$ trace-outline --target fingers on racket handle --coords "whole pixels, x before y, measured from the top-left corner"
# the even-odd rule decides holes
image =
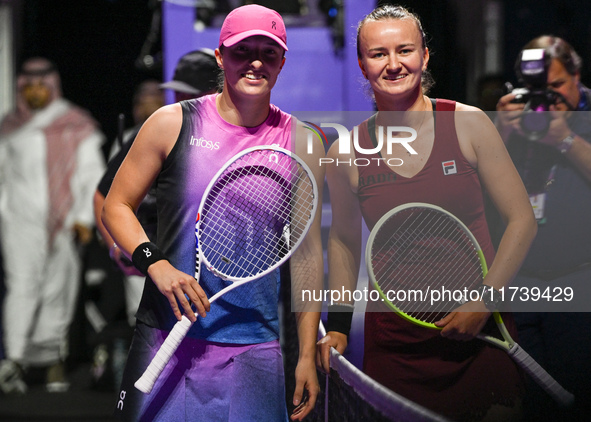
[[[524,350],[523,350],[516,342],[509,352],[525,371],[558,403],[564,406],[569,406],[573,404],[575,396],[566,390],[549,374]]]
[[[181,320],[176,323],[147,368],[141,377],[135,382],[134,386],[143,393],[149,394],[158,378],[183,339],[192,325],[192,322],[184,315]]]

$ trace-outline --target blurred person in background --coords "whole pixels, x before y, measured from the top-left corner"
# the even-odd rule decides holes
[[[141,87],[133,104],[142,108],[141,111],[134,107],[134,120],[141,116],[143,120],[134,127],[134,132],[126,137],[122,149],[108,162],[107,169],[98,186],[94,196],[95,222],[105,244],[109,249],[109,255],[125,275],[125,283],[126,305],[128,320],[132,327],[135,323],[135,313],[141,297],[145,278],[121,252],[102,223],[100,216],[104,201],[109,191],[116,173],[132,145],[139,130],[144,121],[158,108],[148,107],[147,101],[136,101],[141,97],[140,93],[145,91]],[[213,50],[202,49],[186,53],[178,61],[172,81],[157,85],[158,92],[162,95],[162,89],[171,89],[174,93],[176,102],[208,95],[216,92],[219,71]],[[138,218],[146,231],[149,238],[154,241],[156,228],[156,209],[155,198],[150,190],[142,202],[138,211]],[[151,98],[155,98],[154,87],[150,82],[149,90]],[[157,102],[151,102],[151,106],[155,106]]]
[[[156,110],[164,105],[164,96],[160,86],[160,82],[153,79],[148,79],[140,83],[135,89],[132,101],[132,108],[133,126],[122,131],[112,145],[108,156],[109,160],[113,158],[125,143],[135,136],[146,119]],[[119,117],[125,117],[122,113]]]
[[[100,217],[105,198],[109,191],[115,175],[130,149],[143,122],[164,103],[163,89],[171,89],[174,93],[176,102],[208,95],[216,92],[219,71],[213,50],[202,49],[189,52],[179,58],[172,81],[157,84],[153,81],[147,81],[140,85],[134,96],[134,120],[137,124],[124,134],[122,147],[118,148],[118,153],[111,159],[94,195],[95,222],[104,244],[109,250],[109,256],[121,271],[123,275],[127,321],[130,327],[135,326],[135,315],[142,296],[145,278],[121,252],[104,226]],[[117,359],[116,355],[124,348],[126,357],[130,338],[116,338],[112,345],[100,344],[95,348],[95,366],[105,365],[113,373],[113,384],[117,389],[121,382],[125,359]],[[150,240],[156,241],[156,200],[153,189],[151,188],[138,209],[137,216]],[[104,376],[105,371],[95,367],[92,372]],[[107,353],[107,359],[96,359],[102,354]]]
[[[547,111],[540,112],[549,119],[546,134],[528,131],[528,126],[522,126],[526,98],[518,99],[515,91],[500,98],[497,105],[497,125],[525,185],[538,223],[538,233],[515,281],[518,286],[536,285],[542,290],[548,287],[570,287],[576,284],[585,286],[591,279],[591,90],[580,82],[582,60],[570,44],[561,38],[549,35],[543,35],[532,40],[524,46],[517,62],[518,74],[523,51],[541,49],[544,53],[544,78],[533,86],[526,75],[521,75],[525,86],[545,99]],[[531,420],[587,420],[591,410],[588,398],[591,392],[591,313],[587,312],[514,312],[521,346],[576,397],[575,407],[568,412],[558,408],[534,382],[529,383],[529,393],[525,400],[526,409]]]
[[[17,107],[5,116],[0,123],[0,224],[2,253],[4,260],[6,293],[3,305],[3,327],[6,358],[0,364],[0,389],[6,393],[24,393],[28,389],[22,378],[22,370],[32,367],[46,368],[46,387],[51,393],[68,390],[64,364],[68,351],[67,338],[80,285],[81,249],[92,237],[93,218],[92,197],[97,183],[105,169],[101,147],[104,137],[91,114],[62,97],[60,77],[56,65],[46,58],[36,57],[25,60],[17,74]]]

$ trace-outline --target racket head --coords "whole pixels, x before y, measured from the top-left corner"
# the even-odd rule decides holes
[[[312,173],[306,164],[291,151],[275,146],[257,146],[242,151],[230,159],[211,180],[203,195],[196,221],[197,265],[204,265],[217,276],[225,280],[240,281],[255,279],[269,273],[285,262],[302,242],[316,214],[318,198],[318,189]]]
[[[384,215],[373,228],[367,241],[365,257],[369,278],[382,300],[389,308],[408,321],[427,328],[440,329],[434,323],[461,305],[450,294],[450,300],[441,300],[431,303],[435,290],[441,292],[443,288],[452,291],[476,290],[481,284],[487,272],[486,260],[478,242],[470,231],[457,217],[440,207],[425,203],[409,203],[394,208]]]

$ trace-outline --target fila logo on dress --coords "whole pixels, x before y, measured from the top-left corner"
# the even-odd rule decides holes
[[[457,169],[456,165],[455,160],[448,160],[450,161],[446,161],[442,162],[442,166],[444,175],[448,175],[457,174]]]

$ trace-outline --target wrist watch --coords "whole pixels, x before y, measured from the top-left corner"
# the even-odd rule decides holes
[[[574,137],[575,135],[571,133],[566,137],[558,144],[557,143],[557,147],[562,154],[566,154],[572,147],[572,145],[574,141]]]
[[[497,310],[499,305],[502,301],[502,294],[498,290],[491,286],[482,284],[478,289],[479,295],[488,310],[492,312]]]

